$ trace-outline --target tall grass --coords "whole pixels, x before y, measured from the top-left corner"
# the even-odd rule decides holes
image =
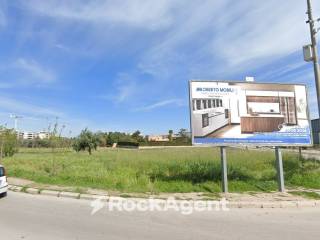
[[[220,168],[220,159],[219,148],[175,148],[173,149],[151,149],[137,150],[115,149],[104,149],[94,152],[91,156],[83,152],[77,153],[70,151],[58,151],[52,152],[43,150],[23,151],[11,157],[3,160],[10,176],[26,178],[41,183],[69,186],[99,188],[109,190],[115,190],[123,192],[150,192],[154,193],[165,192],[219,192],[221,175]],[[277,189],[274,152],[270,151],[250,151],[235,149],[227,149],[229,188],[232,192],[255,191],[272,191]],[[292,187],[299,186],[320,189],[320,163],[315,161],[305,161],[301,162],[295,154],[286,153],[284,157],[284,166],[286,185]]]

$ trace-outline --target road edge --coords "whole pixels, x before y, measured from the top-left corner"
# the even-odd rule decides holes
[[[237,208],[241,209],[256,208],[266,209],[275,208],[281,208],[285,209],[290,208],[320,208],[320,200],[314,200],[292,201],[286,201],[281,200],[277,201],[259,201],[255,202],[241,201],[227,201],[227,208]],[[61,198],[67,198],[83,200],[88,200],[93,201],[97,199],[102,199],[107,202],[111,196],[84,193],[80,193],[61,191],[34,188],[30,187],[21,186],[13,185],[9,185],[8,188],[9,191],[18,192],[22,192],[28,194],[48,196],[52,197]],[[137,202],[141,201],[145,201],[145,198],[130,198],[130,200]],[[188,202],[193,200],[182,200],[176,199],[177,202]],[[205,200],[211,202],[216,202],[220,200]],[[121,198],[120,196],[116,198]],[[158,200],[163,200],[162,198]]]

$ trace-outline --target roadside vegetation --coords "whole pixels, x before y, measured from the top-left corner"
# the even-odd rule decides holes
[[[143,137],[139,130],[131,134],[116,132],[92,132],[87,129],[83,130],[79,136],[74,138],[62,137],[63,126],[59,127],[57,121],[53,126],[48,128],[49,135],[48,139],[38,139],[26,140],[18,139],[15,130],[0,127],[0,163],[6,166],[9,176],[29,179],[39,183],[82,188],[94,188],[127,193],[133,192],[142,193],[181,192],[205,192],[209,194],[214,194],[221,191],[220,153],[218,148],[186,148],[142,149],[130,149],[138,146],[181,145],[190,145],[190,138],[185,129],[181,129],[178,134],[174,134],[172,130],[168,130],[168,141],[160,143],[149,141],[147,136]],[[236,149],[228,148],[228,168],[229,190],[233,192],[267,192],[277,190],[275,163],[274,151]],[[285,152],[284,157],[284,166],[286,186],[293,189],[300,187],[307,189],[320,189],[320,162],[300,159],[296,153]],[[116,145],[122,148],[110,148]]]
[[[302,191],[291,191],[290,193],[294,195],[300,196],[311,199],[320,200],[320,194],[314,192]]]
[[[170,192],[202,192],[215,193],[221,191],[220,183],[220,156],[218,148],[182,148],[160,149],[123,149],[99,148],[90,155],[86,152],[76,152],[69,148],[57,148],[53,151],[45,148],[20,148],[19,152],[12,156],[4,158],[3,162],[7,168],[9,176],[29,179],[40,183],[85,188],[93,188],[125,192],[147,192],[151,193]],[[230,192],[245,192],[249,191],[262,192],[276,191],[277,187],[274,151],[233,149],[227,148],[229,188]],[[286,186],[290,188],[301,187],[311,189],[320,189],[320,161],[300,160],[296,154],[285,152],[283,156]]]
[[[5,157],[11,156],[17,152],[18,150],[18,141],[15,133],[12,129],[8,129],[4,127],[0,126],[0,163],[1,165],[2,158]]]

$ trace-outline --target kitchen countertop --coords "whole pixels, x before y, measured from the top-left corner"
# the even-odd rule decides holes
[[[208,109],[198,110],[193,111],[193,114],[207,114],[205,113],[211,114],[220,113],[224,112],[224,108],[221,107],[221,108]]]
[[[261,114],[254,116],[256,115],[251,115],[247,114],[249,115],[244,115],[240,117],[256,118],[262,117],[267,118],[284,118],[284,115],[278,114]]]

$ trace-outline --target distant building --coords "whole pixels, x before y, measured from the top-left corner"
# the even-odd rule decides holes
[[[35,138],[35,133],[31,132],[28,132],[24,131],[25,132],[19,132],[18,134],[18,138],[20,139],[31,140]]]
[[[19,132],[18,134],[18,138],[21,139],[28,140],[32,140],[37,138],[42,139],[48,139],[50,135],[48,132],[40,131],[42,132],[29,132],[25,131],[23,132]]]
[[[148,137],[148,141],[153,142],[166,142],[170,141],[169,139],[169,135],[165,134],[167,135],[149,135]]]
[[[48,132],[42,131],[38,133],[37,136],[38,138],[43,139],[48,139],[50,135]]]
[[[312,128],[313,138],[313,143],[316,144],[320,144],[320,119],[315,119],[311,121]]]
[[[181,137],[181,136],[178,132],[177,134],[173,134],[172,137],[174,139],[182,138]],[[185,136],[189,138],[191,138],[191,132],[185,132]]]
[[[170,141],[169,135],[167,134],[161,134],[159,135],[148,135],[147,137],[148,141],[153,142],[166,142]],[[172,134],[172,139],[174,140],[180,138],[181,138],[180,134]],[[191,133],[189,132],[187,132],[185,133],[186,137],[191,137]]]

